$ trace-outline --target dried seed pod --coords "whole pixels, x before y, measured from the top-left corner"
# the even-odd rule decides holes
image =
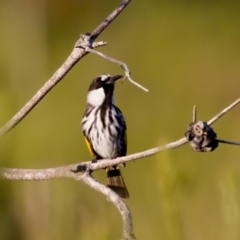
[[[218,146],[217,134],[214,131],[207,123],[202,121],[197,121],[199,122],[194,122],[190,123],[186,132],[185,131],[185,136],[189,142],[193,150],[197,152],[209,152],[215,150]]]

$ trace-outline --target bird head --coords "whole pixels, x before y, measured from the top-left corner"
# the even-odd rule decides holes
[[[97,107],[97,106],[101,106],[104,102],[108,103],[112,103],[113,99],[114,85],[115,81],[123,77],[122,75],[118,75],[112,76],[108,74],[104,74],[95,78],[90,85],[88,90],[87,101],[90,105]]]

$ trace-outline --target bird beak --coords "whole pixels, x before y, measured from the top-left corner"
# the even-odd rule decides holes
[[[111,79],[112,84],[113,83],[117,80],[123,77],[122,75],[115,75],[117,76],[113,76]]]

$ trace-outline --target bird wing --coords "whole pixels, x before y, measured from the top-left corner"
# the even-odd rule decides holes
[[[120,109],[114,105],[113,106],[115,109],[119,118],[118,117],[119,125],[121,126],[120,130],[121,129],[118,136],[121,140],[122,144],[121,145],[121,149],[119,153],[120,155],[118,156],[126,156],[127,150],[127,129],[125,119]]]
[[[125,128],[124,134],[124,138],[125,148],[124,152],[125,150],[125,154],[123,155],[126,155],[127,151],[127,131]]]

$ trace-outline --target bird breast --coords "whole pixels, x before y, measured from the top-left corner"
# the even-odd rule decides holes
[[[93,107],[89,110],[89,114],[85,114],[85,116],[82,121],[82,129],[86,137],[87,137],[96,153],[103,158],[114,158],[118,154],[120,149],[122,145],[121,141],[123,141],[122,137],[124,129],[121,127],[116,118],[116,115],[119,114],[114,107],[106,109],[104,117],[101,116],[101,107]]]

